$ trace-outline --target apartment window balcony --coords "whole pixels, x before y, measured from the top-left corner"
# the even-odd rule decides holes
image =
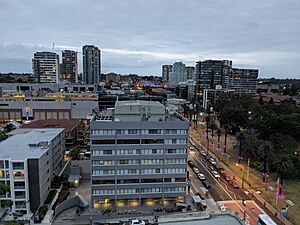
[[[19,195],[14,197],[16,198],[14,199],[26,199],[26,196],[24,195]]]
[[[17,180],[22,180],[26,177],[25,176],[24,172],[20,171],[17,171],[13,173],[14,175],[14,179]]]

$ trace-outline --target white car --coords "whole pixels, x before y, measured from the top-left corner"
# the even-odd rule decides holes
[[[220,175],[218,174],[219,173],[213,170],[212,173],[215,178],[220,178]]]
[[[131,219],[130,225],[145,225],[145,221],[140,220],[136,219],[132,220]]]
[[[201,150],[200,153],[201,155],[206,156],[206,152],[203,150]]]
[[[205,180],[205,178],[204,174],[199,173],[198,176],[199,179],[201,180]]]
[[[200,173],[199,169],[196,167],[193,168],[193,169],[196,174]]]

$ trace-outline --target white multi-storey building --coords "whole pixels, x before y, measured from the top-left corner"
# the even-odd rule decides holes
[[[59,57],[56,53],[52,52],[35,52],[33,60],[32,58],[32,63],[33,75],[35,76],[38,83],[58,83],[59,81]]]
[[[64,129],[22,129],[18,130],[18,134],[12,136],[0,143],[0,182],[9,188],[9,191],[1,195],[0,196],[1,207],[7,207],[7,202],[11,202],[11,208],[12,212],[22,212],[28,214],[38,209],[45,201],[49,193],[53,176],[58,175],[63,166],[64,155],[65,151],[64,134]]]
[[[91,173],[92,193],[91,200],[92,206],[96,208],[104,204],[111,204],[117,207],[123,204],[135,205],[139,206],[150,201],[158,201],[162,206],[166,200],[185,201],[187,178],[187,173],[188,121],[182,117],[175,115],[171,115],[166,112],[165,106],[158,102],[138,101],[117,101],[114,110],[110,116],[95,116],[91,122]]]

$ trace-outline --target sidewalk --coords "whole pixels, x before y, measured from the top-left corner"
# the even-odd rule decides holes
[[[291,225],[293,224],[286,219],[287,218],[282,217],[280,212],[276,210],[273,206],[263,199],[263,197],[258,194],[245,182],[244,183],[244,189],[247,189],[252,196],[256,199],[258,204],[267,214],[273,218],[275,218],[275,214],[277,214],[276,218],[277,222],[280,221],[284,224],[287,225]],[[211,150],[210,153],[219,159],[219,162],[226,171],[232,176],[234,175],[237,182],[241,185],[242,183],[242,179],[234,173],[232,171],[226,164],[221,161],[219,157],[217,157]],[[202,148],[206,150],[206,147],[197,139],[191,135],[190,138]]]

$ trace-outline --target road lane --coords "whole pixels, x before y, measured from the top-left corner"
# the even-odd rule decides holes
[[[207,181],[211,184],[211,187],[209,191],[212,197],[217,201],[232,200],[236,200],[249,199],[249,198],[243,191],[239,189],[235,189],[230,185],[225,180],[222,176],[218,179],[214,178],[214,176],[212,175],[210,167],[213,166],[196,150],[191,150],[189,156],[190,158],[199,169],[205,176]]]

